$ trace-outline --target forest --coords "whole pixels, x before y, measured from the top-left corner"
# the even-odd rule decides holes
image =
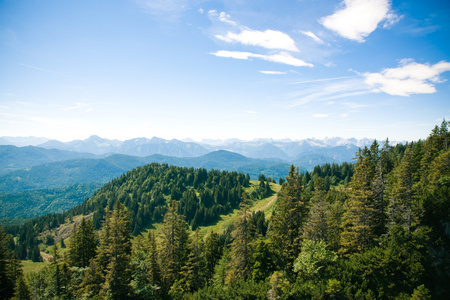
[[[33,219],[21,226],[9,226],[0,229],[0,299],[450,299],[450,159],[448,123],[444,120],[440,126],[436,126],[425,140],[391,146],[388,140],[357,150],[355,164],[325,164],[303,174],[292,164],[287,178],[278,180],[282,189],[275,195],[274,180],[261,175],[257,182],[250,182],[249,176],[242,173],[168,166],[164,164],[152,164],[137,168],[110,182],[79,206],[60,214],[52,214]],[[51,261],[39,271],[26,274],[22,271],[23,260],[41,261],[40,252],[44,246],[51,249]],[[207,230],[223,216],[235,211],[238,215],[224,231]],[[267,216],[263,211],[250,209],[256,202],[268,197],[277,197],[274,207]],[[70,223],[70,236],[58,239],[41,233]]]

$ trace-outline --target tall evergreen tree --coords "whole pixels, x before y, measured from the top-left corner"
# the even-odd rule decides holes
[[[10,252],[8,245],[9,238],[4,231],[4,227],[0,227],[0,299],[8,299],[13,296],[15,283],[11,277],[9,271],[9,266],[11,257]]]
[[[177,201],[172,201],[172,203],[164,217],[164,222],[161,231],[162,235],[161,237],[160,262],[163,288],[167,292],[176,280],[179,279],[181,270],[185,264],[187,259],[188,253],[187,247],[189,238],[188,226],[183,216],[177,213]]]
[[[304,238],[315,241],[315,242],[328,240],[328,228],[329,222],[330,204],[324,200],[326,195],[324,181],[321,177],[317,177],[315,181],[315,191],[313,192],[313,196],[310,201],[311,208],[310,209],[309,216],[305,224],[303,232]]]
[[[208,281],[212,280],[214,274],[214,270],[220,259],[222,255],[222,247],[220,241],[219,234],[213,231],[206,237],[205,245],[205,249],[206,271],[206,277]]]
[[[307,216],[307,208],[303,196],[304,189],[301,184],[298,169],[291,165],[288,177],[286,177],[286,181],[283,185],[278,197],[275,211],[272,217],[270,226],[271,230],[270,234],[275,244],[278,248],[281,260],[286,264],[286,269],[292,272],[292,265],[295,259],[297,258],[301,248],[301,235],[303,225]]]
[[[413,220],[418,221],[414,214],[413,207],[413,155],[410,147],[408,147],[405,152],[400,164],[396,169],[393,176],[390,194],[390,201],[388,210],[390,219],[390,226],[395,225],[403,226],[407,232],[411,232],[411,228]]]
[[[240,204],[241,208],[240,214],[235,222],[235,229],[232,233],[231,254],[230,269],[228,274],[229,282],[233,282],[237,279],[247,280],[251,278],[252,274],[252,265],[253,251],[251,243],[252,241],[252,232],[254,232],[254,226],[251,220],[251,215],[249,212],[249,201],[245,193],[243,193],[242,200]]]
[[[130,262],[131,258],[131,224],[128,218],[128,212],[124,205],[117,200],[113,207],[113,211],[107,212],[106,220],[102,229],[101,242],[102,247],[98,256],[102,257],[106,259],[106,270],[104,280],[102,294],[109,299],[125,299],[130,296],[131,292],[130,280],[131,280]]]
[[[374,177],[375,167],[377,162],[375,159],[377,151],[371,149],[377,149],[373,145],[370,149],[366,147],[358,152],[357,157],[358,158],[350,186],[350,196],[346,203],[346,210],[343,216],[342,227],[343,231],[341,237],[341,253],[349,254],[367,249],[372,246],[376,238],[374,230],[376,224],[374,216],[375,212],[373,205],[373,197],[372,182]]]
[[[95,230],[93,224],[90,220],[86,220],[83,216],[81,223],[78,228],[75,222],[71,242],[68,249],[68,254],[69,264],[72,266],[81,267],[85,267],[89,266],[90,260],[95,257],[96,253],[96,246],[97,248]]]

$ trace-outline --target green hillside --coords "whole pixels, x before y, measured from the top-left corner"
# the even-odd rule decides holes
[[[15,290],[32,288],[36,299],[254,299],[448,299],[450,295],[448,283],[450,279],[450,235],[448,229],[450,222],[450,157],[448,124],[444,121],[440,127],[436,126],[426,140],[392,147],[386,141],[382,147],[375,140],[370,147],[359,149],[355,165],[324,165],[315,167],[313,172],[300,173],[293,165],[281,187],[261,174],[258,181],[250,181],[249,176],[235,172],[176,167],[156,163],[137,168],[108,183],[82,204],[64,213],[47,215],[30,221],[19,227],[7,227],[7,234],[0,228],[0,246],[3,264],[0,273],[3,277],[1,295],[5,299],[11,298]],[[36,273],[30,273],[25,282],[17,270],[21,269],[18,258],[39,261],[44,255],[50,262]],[[27,264],[27,270],[43,266]]]

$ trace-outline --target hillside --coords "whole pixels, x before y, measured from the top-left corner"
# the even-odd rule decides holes
[[[56,258],[52,263],[30,278],[30,285],[42,284],[44,293],[59,293],[65,297],[92,297],[108,298],[109,293],[116,293],[117,298],[198,299],[265,299],[274,294],[286,299],[334,298],[339,299],[449,299],[450,236],[446,226],[450,222],[449,201],[450,156],[448,127],[444,122],[442,128],[436,127],[427,140],[393,147],[376,143],[358,150],[356,164],[328,165],[316,166],[312,172],[301,173],[292,165],[281,188],[261,175],[256,183],[243,173],[178,167],[155,163],[134,169],[108,183],[80,205],[62,214],[51,214],[34,219],[19,227],[6,228],[11,236],[2,237],[3,245],[9,244],[21,259],[40,260],[42,250],[49,252],[44,256]],[[80,220],[77,231],[72,232],[70,222]],[[120,284],[111,285],[113,273],[120,278]],[[65,278],[61,285],[54,284],[56,278]],[[92,215],[92,221],[84,221],[83,215]],[[68,250],[58,250],[67,242]]]
[[[24,147],[18,147],[10,145],[0,145],[0,174],[1,174],[24,168],[28,168],[39,165],[59,161],[83,158],[93,158],[96,156],[90,153],[84,153],[53,149],[47,149],[39,147],[28,146]]]

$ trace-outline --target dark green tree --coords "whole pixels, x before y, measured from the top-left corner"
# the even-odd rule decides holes
[[[246,280],[250,279],[252,275],[253,257],[253,249],[252,244],[253,238],[252,234],[255,230],[252,222],[251,221],[251,214],[249,211],[249,201],[245,193],[243,193],[242,200],[240,204],[241,210],[239,215],[235,222],[235,228],[232,234],[233,240],[231,244],[231,259],[227,276],[230,283],[234,282],[237,280]]]
[[[281,261],[286,264],[285,268],[291,273],[293,261],[297,258],[301,248],[301,242],[302,230],[307,214],[307,209],[305,201],[303,197],[304,190],[301,184],[298,169],[291,165],[288,178],[286,176],[286,181],[283,185],[278,197],[275,211],[272,217],[270,226],[271,230],[270,235],[278,249]]]
[[[213,231],[206,237],[205,245],[205,249],[206,271],[206,277],[208,281],[212,280],[214,274],[214,270],[220,259],[222,255],[222,248],[219,236],[220,235]]]
[[[130,287],[131,275],[130,265],[131,257],[131,223],[128,217],[128,211],[120,201],[116,201],[112,211],[108,211],[104,225],[103,225],[100,244],[104,246],[99,249],[103,252],[97,255],[106,258],[106,267],[102,291],[102,295],[109,299],[125,299],[131,296],[131,285]]]
[[[160,232],[161,232],[160,264],[161,268],[162,286],[165,291],[168,292],[170,288],[180,277],[182,267],[185,265],[188,254],[188,249],[187,247],[189,239],[188,226],[183,216],[177,213],[177,205],[176,201],[172,201],[172,203],[164,217],[164,222]]]
[[[76,222],[74,225],[73,232],[70,244],[68,250],[68,259],[71,266],[81,267],[85,267],[89,266],[90,260],[95,257],[97,245],[96,240],[95,230],[91,220],[86,220],[83,216],[80,226],[77,228]]]

